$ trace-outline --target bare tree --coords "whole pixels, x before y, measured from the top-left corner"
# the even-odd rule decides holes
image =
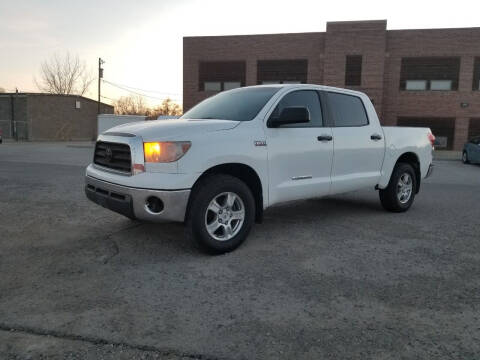
[[[177,116],[182,115],[183,111],[182,107],[171,99],[169,98],[168,98],[164,100],[160,103],[162,104],[152,109],[148,115],[153,118],[156,118],[161,115],[168,115]]]
[[[94,79],[93,75],[88,70],[85,62],[80,60],[77,54],[74,58],[68,52],[62,57],[56,54],[51,58],[43,62],[40,69],[40,80],[34,79],[37,87],[40,91],[55,94],[67,94],[84,95]]]
[[[150,109],[147,107],[145,99],[141,96],[124,96],[116,100],[113,104],[116,114],[121,115],[149,115]]]
[[[132,95],[130,96],[123,96],[114,101],[113,104],[115,110],[115,114],[122,115],[146,115],[150,119],[156,119],[160,115],[173,115],[177,116],[182,114],[182,107],[171,99],[169,98],[165,99],[160,105],[154,108],[148,108],[145,98],[139,95]]]

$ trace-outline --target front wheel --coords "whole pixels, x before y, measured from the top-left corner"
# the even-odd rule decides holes
[[[413,168],[410,164],[404,163],[398,163],[393,170],[388,187],[379,191],[380,200],[382,205],[386,210],[394,212],[403,212],[408,210],[412,204],[414,200],[416,189],[416,176]]]
[[[188,229],[194,242],[207,251],[213,253],[224,253],[236,249],[247,237],[254,222],[255,212],[255,202],[249,187],[239,179],[229,175],[217,174],[203,179],[193,191],[187,222]]]

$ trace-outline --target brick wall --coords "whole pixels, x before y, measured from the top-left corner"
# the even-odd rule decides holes
[[[204,37],[186,37],[183,42],[184,52],[183,89],[184,109],[187,110],[200,101],[215,93],[199,91],[198,80],[198,61],[245,60],[247,69],[246,78],[247,85],[257,84],[257,60],[266,59],[308,59],[308,83],[345,87],[345,55],[363,55],[361,86],[351,88],[366,92],[373,101],[382,123],[386,125],[396,125],[398,117],[455,118],[454,149],[461,149],[468,136],[468,123],[470,118],[477,118],[480,113],[480,91],[472,91],[473,70],[474,56],[480,56],[480,28],[408,30],[386,31],[386,20],[374,21],[329,22],[325,33],[310,33],[263,35]],[[401,62],[402,57],[418,57],[420,56],[457,56],[461,58],[459,80],[459,87],[457,91],[399,91]],[[469,105],[462,107],[461,102]]]
[[[339,87],[345,87],[345,64],[347,55],[362,55],[362,73],[361,86],[349,88],[367,93],[372,100],[379,115],[382,115],[383,87],[386,39],[386,20],[374,21],[331,22],[327,24],[327,28],[325,46],[323,51],[324,55],[324,85]]]
[[[70,96],[43,94],[0,94],[0,127],[3,131],[4,138],[11,138],[12,100],[13,95],[15,113],[14,115],[18,139],[39,140],[92,140],[96,138],[97,114],[97,101],[78,96]],[[113,113],[113,106],[101,103],[101,113]],[[80,101],[80,109],[76,109],[76,101]]]
[[[71,96],[33,95],[28,97],[28,114],[30,129],[29,140],[94,140],[96,137],[97,115],[97,102],[83,97]],[[113,107],[105,104],[101,104],[101,113],[113,113]],[[80,101],[80,109],[76,109],[76,101]]]
[[[183,42],[183,106],[185,111],[200,101],[215,93],[204,91],[199,91],[198,61],[213,61],[246,60],[246,85],[257,85],[257,60],[266,60],[308,59],[308,83],[322,84],[323,77],[323,62],[321,54],[324,46],[324,33],[300,33],[298,34],[286,34],[264,35],[238,36],[204,37],[184,37]]]
[[[384,114],[385,123],[391,125],[396,124],[396,119],[401,116],[424,117],[455,117],[454,149],[460,150],[468,136],[468,118],[480,113],[480,91],[472,91],[473,67],[474,56],[480,55],[480,27],[471,29],[399,30],[387,32],[387,48],[385,86],[385,103]],[[421,56],[460,56],[460,63],[459,86],[458,91],[444,91],[408,92],[399,90],[401,57],[419,57]],[[461,107],[461,103],[469,103],[468,107]]]

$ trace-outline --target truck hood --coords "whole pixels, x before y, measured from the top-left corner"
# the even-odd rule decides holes
[[[211,119],[175,119],[173,120],[157,120],[137,122],[120,125],[107,130],[104,134],[113,133],[127,133],[140,136],[146,141],[169,140],[188,140],[191,136],[210,132],[233,129],[241,122],[237,121]]]

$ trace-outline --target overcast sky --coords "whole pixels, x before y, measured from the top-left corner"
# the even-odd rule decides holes
[[[0,86],[8,91],[18,87],[20,91],[37,91],[32,77],[38,73],[40,63],[55,53],[62,54],[68,51],[86,61],[94,74],[99,55],[106,60],[104,78],[113,82],[151,91],[150,95],[156,97],[170,96],[181,100],[182,86],[182,36],[325,31],[326,21],[388,19],[387,29],[441,28],[448,27],[480,27],[480,1],[394,1],[390,0],[360,1],[337,0],[333,1],[308,0],[282,1],[243,0],[239,1],[217,0],[145,0],[141,1],[101,0],[23,0],[11,1],[1,0],[0,5]],[[108,97],[113,98],[129,94],[104,84],[103,93]],[[92,86],[89,96],[96,97],[96,84]]]

